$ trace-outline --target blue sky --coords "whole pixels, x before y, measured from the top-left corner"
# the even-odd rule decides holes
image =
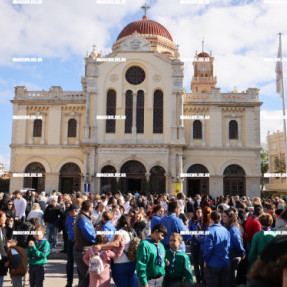
[[[139,8],[146,2],[140,0],[126,0],[126,4],[97,4],[95,0],[43,0],[43,4],[35,5],[13,5],[11,1],[0,1],[0,36],[1,40],[0,49],[0,117],[2,123],[0,149],[0,161],[9,169],[11,132],[12,128],[12,105],[10,101],[14,95],[14,86],[25,86],[30,90],[47,90],[52,86],[60,86],[67,91],[81,90],[81,78],[84,74],[84,57],[87,51],[91,51],[93,43],[97,45],[97,50],[107,54],[111,51],[111,47],[121,30],[129,23],[142,17],[144,12]],[[256,87],[260,89],[260,99],[263,103],[261,114],[261,136],[262,142],[266,141],[267,130],[273,131],[282,130],[283,123],[280,119],[269,120],[265,118],[272,116],[279,116],[282,112],[282,103],[279,95],[275,93],[275,62],[264,60],[277,57],[278,45],[278,31],[282,32],[283,57],[287,55],[287,27],[286,22],[287,4],[267,4],[262,1],[245,1],[211,0],[209,5],[182,4],[178,1],[159,0],[147,2],[152,7],[148,12],[149,19],[155,20],[165,26],[169,31],[175,42],[180,45],[181,56],[185,58],[193,58],[196,50],[200,51],[202,38],[205,37],[205,45],[207,53],[211,50],[215,58],[214,67],[214,73],[219,81],[217,85],[223,92],[232,91],[234,87],[240,92],[250,87]],[[192,62],[186,62],[184,83],[186,90],[190,92],[190,83],[193,72]],[[12,57],[41,57],[44,61],[36,63],[13,63]],[[286,80],[286,61],[283,65]]]

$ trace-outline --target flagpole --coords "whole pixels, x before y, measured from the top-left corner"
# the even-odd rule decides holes
[[[279,46],[281,50],[280,60],[281,62],[281,78],[282,76],[281,85],[281,94],[283,106],[283,120],[284,134],[285,152],[285,171],[287,174],[287,150],[286,133],[286,126],[285,109],[285,95],[284,90],[283,73],[283,67],[282,54],[281,37],[282,33],[280,32],[278,33],[279,37]],[[286,182],[287,184],[287,179]]]

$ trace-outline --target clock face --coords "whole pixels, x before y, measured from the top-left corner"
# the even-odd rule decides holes
[[[206,66],[202,66],[201,69],[202,71],[206,71]]]
[[[127,82],[133,85],[137,85],[142,83],[145,79],[145,74],[144,70],[140,67],[136,66],[131,66],[126,72],[126,78]]]

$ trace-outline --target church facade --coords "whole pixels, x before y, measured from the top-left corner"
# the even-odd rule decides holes
[[[28,91],[26,87],[16,86],[13,102],[13,117],[26,116],[26,120],[13,120],[11,151],[11,173],[36,173],[42,175],[38,177],[11,177],[10,192],[25,187],[32,187],[37,190],[69,192],[87,189],[93,193],[120,190],[124,193],[128,192],[157,193],[167,192],[171,194],[181,191],[190,196],[198,193],[216,196],[224,194],[256,196],[260,193],[260,112],[259,90],[252,87],[243,92],[222,93],[216,86],[217,79],[213,74],[213,56],[203,51],[196,54],[193,62],[194,75],[191,81],[192,92],[188,93],[183,87],[184,65],[176,45],[166,28],[144,15],[142,19],[130,23],[121,31],[112,48],[111,54],[102,56],[95,49],[85,57],[85,75],[81,78],[82,91],[64,91],[58,86],[51,87],[49,91]]]

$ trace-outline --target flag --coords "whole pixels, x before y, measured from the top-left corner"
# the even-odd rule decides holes
[[[283,96],[283,92],[282,88],[283,84],[282,61],[282,57],[281,40],[281,36],[280,34],[279,42],[279,46],[277,58],[275,73],[276,71],[276,92],[280,94],[282,99],[283,99],[282,94]]]

